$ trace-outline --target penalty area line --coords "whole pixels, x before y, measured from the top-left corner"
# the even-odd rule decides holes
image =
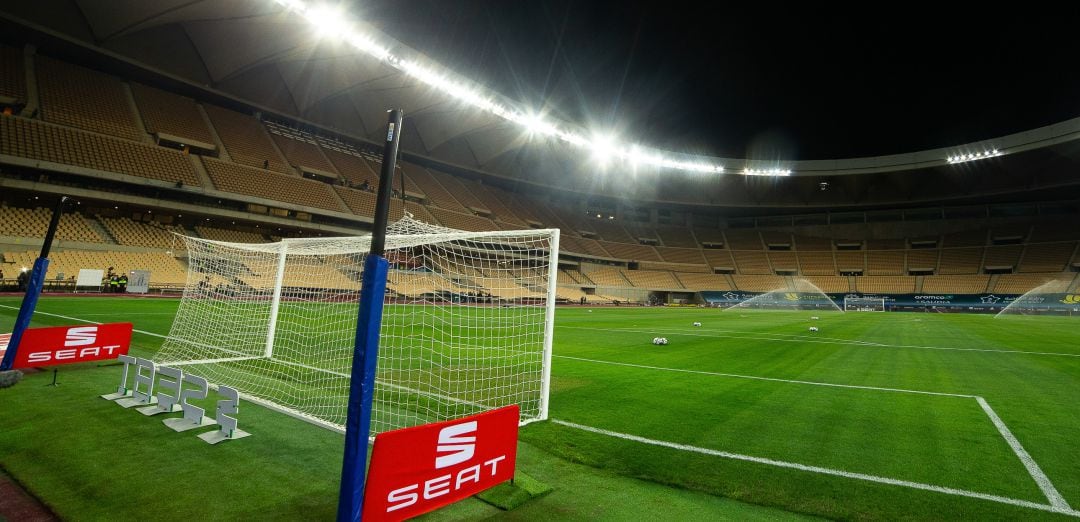
[[[1065,506],[1038,503],[1024,500],[935,485],[852,472],[746,455],[653,439],[592,427],[552,418],[553,423],[575,429],[605,436],[627,440],[644,444],[728,459],[852,479],[882,484],[909,488],[956,496],[972,498],[1066,515],[1080,518],[1080,512]]]

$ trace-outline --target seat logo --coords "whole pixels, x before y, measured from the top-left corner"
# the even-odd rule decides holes
[[[475,435],[466,435],[477,431],[477,421],[471,421],[465,423],[449,426],[439,431],[435,468],[440,469],[467,461],[474,456],[476,439]]]
[[[65,347],[84,346],[93,344],[96,341],[98,326],[91,326],[89,327],[72,327],[68,329],[64,345]]]

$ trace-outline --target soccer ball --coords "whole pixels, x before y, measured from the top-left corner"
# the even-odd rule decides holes
[[[588,313],[592,313],[594,311],[590,309],[589,308]]]
[[[811,320],[817,320],[820,318],[817,316],[813,316],[812,315]]]
[[[812,326],[810,328],[809,326],[809,331],[812,332],[816,332],[818,331],[818,327]]]
[[[693,322],[693,326],[696,327],[700,327],[702,326],[701,322]]]
[[[653,339],[653,344],[656,345],[667,345],[669,341],[665,338],[661,337],[657,337]]]

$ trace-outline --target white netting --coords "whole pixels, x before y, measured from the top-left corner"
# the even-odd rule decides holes
[[[372,422],[372,433],[448,419],[510,404],[520,404],[523,422],[546,418],[547,369],[553,311],[554,268],[557,263],[557,230],[466,232],[422,223],[407,217],[387,228],[386,257],[390,263],[384,306]],[[179,366],[216,384],[233,386],[247,397],[332,429],[343,429],[346,418],[362,270],[370,242],[369,236],[287,240],[272,244],[241,244],[186,238],[189,255],[188,282],[168,339],[154,360],[161,364]]]
[[[866,297],[848,296],[844,298],[844,311],[855,311],[882,312],[886,311],[885,304],[885,298],[881,297]]]

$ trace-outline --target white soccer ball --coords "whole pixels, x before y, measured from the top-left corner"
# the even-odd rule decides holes
[[[666,338],[662,337],[660,339],[660,344],[662,345],[666,345],[668,344],[668,340]]]
[[[696,327],[701,327],[702,325],[702,323],[700,322],[693,322],[693,326]]]
[[[817,320],[820,318],[817,316],[813,316],[812,315],[811,320]]]
[[[809,326],[809,331],[812,332],[816,332],[818,331],[818,327],[812,326],[810,328]]]
[[[665,338],[661,337],[657,337],[653,339],[653,344],[656,345],[664,345],[668,344],[668,340]]]
[[[588,313],[592,313],[594,311],[590,309],[589,308]]]

